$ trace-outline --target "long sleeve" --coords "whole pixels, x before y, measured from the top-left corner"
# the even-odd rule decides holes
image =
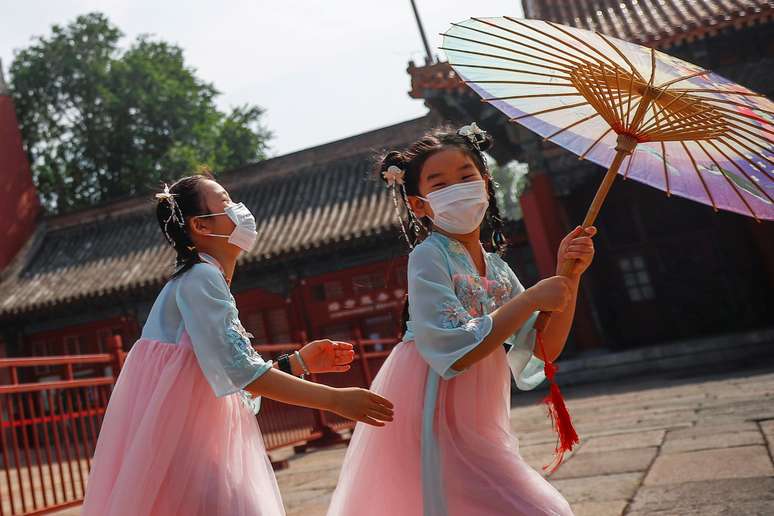
[[[506,340],[506,345],[510,347],[508,351],[508,361],[517,386],[521,390],[532,390],[545,380],[544,367],[544,362],[538,358],[534,356],[534,347],[536,343],[536,331],[533,327],[540,312],[534,312],[519,330]],[[522,293],[525,289],[507,263],[500,261],[507,273],[512,286],[510,295],[511,299]]]
[[[180,281],[176,294],[176,300],[182,316],[185,329],[190,337],[196,357],[204,374],[217,396],[223,396],[240,391],[271,368],[273,363],[263,360],[251,345],[248,335],[239,321],[233,298],[221,273],[214,266],[207,264],[197,264],[176,281]]]
[[[442,250],[426,243],[415,248],[409,256],[408,271],[409,318],[408,329],[413,335],[418,351],[432,369],[445,379],[450,379],[460,372],[451,368],[453,364],[481,343],[492,330],[492,320],[490,316],[472,317],[456,296],[447,259]]]

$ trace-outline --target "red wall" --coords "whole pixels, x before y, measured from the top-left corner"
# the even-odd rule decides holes
[[[22,145],[22,141],[11,96],[0,94],[0,236],[0,271],[10,262],[34,230],[37,216],[40,211],[40,206],[36,190],[32,180],[29,164]]]

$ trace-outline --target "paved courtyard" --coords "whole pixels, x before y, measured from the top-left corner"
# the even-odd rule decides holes
[[[773,363],[769,368],[700,376],[677,375],[566,388],[570,408],[582,439],[581,444],[550,480],[570,502],[577,516],[710,515],[774,515],[774,367]],[[290,467],[277,475],[289,516],[323,515],[334,486],[344,452],[344,448],[314,452],[291,458]],[[554,437],[537,393],[517,394],[511,417],[513,429],[520,438],[522,456],[534,467],[540,469],[552,456]]]
[[[678,374],[566,388],[570,408],[583,442],[550,480],[571,503],[577,516],[711,515],[774,515],[774,363],[760,369],[700,375]],[[345,448],[336,448],[289,457],[290,467],[277,473],[288,514],[294,516],[323,516],[336,481]],[[552,458],[553,438],[544,408],[538,402],[542,393],[518,393],[511,418],[513,429],[520,438],[522,456],[537,469]],[[78,514],[76,508],[66,514]]]

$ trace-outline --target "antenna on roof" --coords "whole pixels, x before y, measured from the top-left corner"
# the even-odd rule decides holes
[[[424,28],[419,14],[414,0],[411,0],[412,7],[417,23],[420,34],[426,51],[425,64],[428,65],[435,63],[435,59],[431,51]]]

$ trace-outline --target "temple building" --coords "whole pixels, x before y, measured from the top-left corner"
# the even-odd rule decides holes
[[[511,214],[507,227],[512,245],[506,257],[526,286],[554,273],[556,248],[563,235],[580,222],[602,176],[602,170],[513,124],[461,84],[447,64],[431,59],[420,67],[410,63],[411,97],[425,101],[427,116],[219,173],[217,179],[255,214],[259,234],[256,249],[240,258],[233,285],[242,320],[258,344],[298,342],[310,338],[383,338],[397,335],[406,287],[406,244],[401,240],[389,192],[373,173],[374,156],[381,150],[406,145],[440,123],[464,124],[474,120],[496,137],[492,157],[501,165],[516,160],[528,164],[529,185],[520,198],[521,214]],[[673,197],[638,183],[618,180],[600,214],[596,261],[584,278],[569,354],[595,350],[618,350],[688,337],[749,331],[771,325],[774,285],[774,235],[773,226]],[[36,196],[12,101],[0,72],[0,231],[0,357],[105,352],[109,336],[121,334],[127,347],[137,338],[152,303],[172,269],[174,253],[164,240],[155,218],[153,192],[61,215],[44,215]],[[595,30],[658,48],[708,68],[770,97],[774,91],[774,36],[771,5],[765,2],[676,1],[670,2],[524,1],[525,15]],[[54,372],[37,370],[38,379]]]

